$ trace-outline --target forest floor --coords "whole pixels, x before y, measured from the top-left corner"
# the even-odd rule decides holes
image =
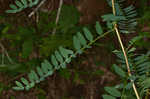
[[[16,77],[11,77],[7,75],[4,73],[0,73],[0,94],[0,99],[101,99],[101,96],[104,92],[104,86],[107,86],[119,83],[119,78],[112,72],[111,68],[112,64],[116,63],[116,57],[110,50],[112,46],[109,45],[114,44],[115,48],[119,48],[118,42],[116,38],[112,38],[111,36],[107,36],[97,42],[101,45],[99,46],[93,46],[92,49],[87,50],[83,55],[80,55],[69,64],[67,66],[68,68],[61,71],[61,70],[54,73],[55,74],[49,77],[34,88],[33,88],[29,91],[20,91],[18,92],[13,90],[9,88],[9,83],[13,83],[16,79]],[[80,18],[80,24],[86,25],[89,24],[93,24],[97,20],[101,21],[101,19],[99,19],[99,16],[104,14],[111,10],[107,7],[107,3],[103,0],[100,2],[97,0],[82,0],[78,3],[72,1],[64,0],[65,3],[71,5],[75,5],[80,11],[83,15]],[[24,25],[28,23],[26,20],[31,21],[32,21],[33,25],[36,24],[34,16],[30,19],[28,20],[28,18],[24,19],[30,12],[30,9],[15,15],[8,15],[13,17],[7,20],[8,21],[12,22],[10,23],[16,22],[15,25]],[[53,10],[57,8],[59,4],[59,0],[53,0],[49,1],[47,0],[47,1],[43,6],[41,9]],[[11,1],[13,0],[1,0],[0,3],[1,8],[0,9],[0,14],[5,12],[4,11],[9,8],[9,4],[14,2]],[[136,33],[129,36],[122,35],[124,36],[122,36],[124,44],[126,45],[131,38],[136,35],[138,34]],[[143,28],[143,26],[138,26],[140,27],[142,31],[150,31],[150,29],[146,24]],[[139,2],[133,2],[133,0],[128,0],[130,4],[134,4],[138,9],[139,5]],[[7,50],[8,48],[9,50],[9,45],[5,44]],[[5,87],[5,91],[1,86],[7,86]],[[22,19],[18,19],[18,17],[23,17]],[[2,22],[2,20],[0,20],[0,25]],[[23,75],[18,75],[21,76]],[[17,79],[19,78],[18,76]]]

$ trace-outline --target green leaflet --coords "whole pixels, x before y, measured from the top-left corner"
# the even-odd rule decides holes
[[[108,95],[103,95],[103,97],[102,95],[103,99],[117,99],[115,97]]]
[[[81,49],[81,45],[79,39],[75,36],[73,36],[73,44],[78,53],[81,54],[82,53]]]
[[[20,1],[16,0],[15,2],[17,6],[21,9],[24,7],[23,5]]]
[[[29,80],[31,83],[35,83],[34,80],[35,79],[32,73],[30,72],[28,75]]]
[[[44,60],[41,64],[41,66],[37,66],[35,71],[33,70],[31,70],[31,71],[28,75],[29,82],[27,79],[23,78],[21,78],[21,81],[22,83],[16,83],[16,86],[12,88],[15,90],[28,90],[33,87],[34,87],[36,83],[38,83],[42,81],[47,77],[53,74],[54,71],[60,69],[60,67],[62,68],[66,68],[66,64],[71,62],[71,59],[75,57],[76,57],[76,55],[81,53],[81,49],[89,48],[87,43],[88,41],[86,40],[89,40],[89,43],[93,42],[93,36],[90,31],[86,28],[84,28],[83,31],[84,31],[84,35],[79,32],[77,32],[77,35],[73,36],[73,41],[76,52],[74,53],[75,52],[69,49],[63,48],[65,47],[60,46],[59,49],[54,52],[55,53],[51,55],[51,63],[47,60]],[[97,24],[97,30],[99,30],[101,28],[99,24]],[[97,32],[100,32],[98,33],[102,32],[102,30]],[[52,63],[52,65],[50,64]],[[22,86],[20,85],[22,84]],[[27,44],[28,46],[28,43]]]
[[[23,77],[21,79],[22,83],[26,86],[25,89],[28,90],[29,90],[31,86],[30,85],[28,81],[28,80]]]
[[[17,10],[17,7],[14,5],[11,4],[9,5],[11,9],[12,7],[13,10]]]
[[[107,14],[102,16],[104,22],[105,21],[120,21],[125,20],[127,19],[123,16],[116,16],[112,14]]]
[[[77,37],[80,42],[84,47],[87,46],[87,43],[83,35],[79,32],[77,33]]]
[[[126,73],[118,66],[115,64],[113,64],[113,68],[116,73],[120,76],[122,77],[126,77]]]
[[[17,86],[18,87],[13,87],[14,90],[24,90],[24,88],[22,84],[23,83],[21,83],[17,81],[15,81],[15,82]]]
[[[61,55],[58,51],[55,51],[55,55],[57,60],[60,62],[60,66],[63,68],[66,68],[66,64],[64,63],[63,58]]]
[[[129,6],[125,8],[121,8],[124,7],[120,5],[122,1],[120,0],[116,1],[115,3],[116,17],[115,17],[111,14],[107,14],[106,16],[102,16],[107,23],[110,29],[111,26],[109,22],[112,21],[118,21],[118,26],[121,33],[131,33],[135,32],[135,31],[137,24],[137,17],[136,19],[137,13],[134,6],[132,5]],[[111,0],[107,0],[108,3],[110,7],[112,7],[112,3],[111,3],[112,1]]]
[[[92,42],[93,40],[93,36],[89,30],[85,27],[83,28],[84,34],[89,41]]]
[[[16,13],[18,11],[16,10],[7,10],[6,13]]]
[[[28,84],[29,86],[29,84],[28,80],[23,77],[22,76],[21,80],[23,83],[24,84],[27,86]]]
[[[53,71],[53,67],[48,60],[44,60],[44,63],[47,69],[51,71],[52,69]]]
[[[99,22],[97,21],[95,26],[96,30],[96,32],[100,35],[102,35],[103,31],[101,26]]]
[[[23,86],[20,82],[16,81],[16,85],[21,88],[23,88]]]
[[[16,4],[10,4],[10,8],[12,8],[10,10],[6,10],[6,13],[16,13],[21,11],[28,7],[33,7],[33,6],[38,4],[39,0],[34,0],[34,2],[31,0],[22,0],[20,1],[16,0],[15,3]]]
[[[27,0],[21,0],[22,4],[23,3],[25,9],[27,6]]]
[[[65,59],[68,58],[68,52],[67,54],[64,48],[60,46],[59,49],[59,50],[61,54]]]
[[[61,63],[63,63],[63,58],[58,51],[55,51],[55,55],[57,60]]]
[[[39,74],[40,77],[43,77],[44,75],[44,74],[41,68],[38,66],[36,69],[38,74]]]
[[[70,63],[71,59],[70,60],[69,55],[73,55],[73,51],[71,50],[66,49],[62,47],[59,47],[59,50],[61,54],[65,59],[65,62]],[[64,63],[60,65],[65,65],[65,63]]]
[[[35,71],[32,70],[31,73],[32,76],[34,81],[36,81],[36,83],[39,83],[39,78]]]
[[[70,56],[68,55],[73,55],[74,53],[72,50],[66,49],[61,46],[60,45],[59,50],[62,56],[66,59]]]
[[[48,72],[48,70],[46,65],[43,61],[43,63],[41,63],[41,68],[43,72],[43,73],[47,74]]]
[[[24,87],[12,87],[13,89],[18,91],[23,90],[24,90]]]
[[[80,43],[77,37],[75,36],[73,36],[73,44],[76,50],[80,50],[81,48],[81,47]]]
[[[35,0],[32,4],[32,6],[31,7],[37,4],[38,4],[39,0]]]
[[[121,97],[121,93],[115,88],[113,87],[104,87],[105,91],[109,93],[111,95],[115,97]]]
[[[33,6],[33,1],[32,0],[28,0],[29,2],[29,7]]]
[[[54,67],[57,71],[60,67],[58,64],[58,63],[54,55],[51,55],[51,61],[54,66]]]

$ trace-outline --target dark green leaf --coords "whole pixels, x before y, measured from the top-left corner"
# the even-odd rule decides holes
[[[20,1],[16,0],[15,2],[16,4],[19,8],[23,8],[23,5]]]
[[[48,72],[48,70],[46,65],[43,61],[41,64],[41,68],[43,72],[43,73],[47,74]]]
[[[28,80],[23,77],[22,76],[21,80],[23,83],[24,84],[27,86],[28,84],[29,86],[29,84]]]
[[[12,87],[13,89],[19,91],[24,90],[24,88],[22,87]]]
[[[38,66],[36,69],[38,74],[39,74],[40,77],[43,77],[44,75],[44,74],[41,68]]]
[[[112,87],[104,87],[105,91],[107,92],[111,95],[115,97],[120,97],[121,95],[121,94],[116,88]]]
[[[100,35],[102,35],[103,31],[101,26],[99,22],[97,20],[96,24],[95,29],[96,27],[96,32]]]
[[[102,95],[103,99],[117,99],[115,97],[108,95]]]
[[[22,4],[23,3],[25,9],[27,6],[27,0],[21,0]]]
[[[51,71],[52,69],[53,71],[53,67],[48,60],[44,60],[45,67],[49,70]]]
[[[61,63],[63,63],[63,58],[59,52],[57,51],[55,51],[55,55],[57,60]]]
[[[31,53],[33,49],[33,41],[31,40],[27,40],[23,43],[22,48],[23,48],[22,51],[22,56],[23,58],[27,58]]]
[[[81,49],[81,46],[79,41],[77,37],[75,36],[73,36],[73,44],[75,48],[77,51]]]
[[[39,82],[39,78],[35,71],[31,70],[31,75],[33,76],[34,82],[35,80],[38,84]]]
[[[113,64],[113,68],[118,75],[122,77],[126,77],[126,73],[118,66],[115,64]]]
[[[58,64],[58,63],[54,55],[51,55],[51,61],[54,66],[55,69],[59,69],[60,67]]]
[[[83,29],[85,35],[87,39],[91,42],[93,41],[93,36],[89,30],[85,27]]]
[[[23,84],[17,81],[15,81],[16,85],[21,88],[24,88]]]
[[[15,5],[11,4],[10,5],[9,4],[10,8],[14,9],[12,10],[17,10],[17,7]]]
[[[80,42],[83,46],[87,46],[87,44],[86,40],[83,35],[79,32],[77,33],[77,37]]]

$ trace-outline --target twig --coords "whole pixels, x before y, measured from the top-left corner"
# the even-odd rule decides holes
[[[1,45],[2,51],[2,66],[4,63],[4,55],[5,57],[4,53],[5,55],[4,49]]]
[[[55,34],[56,33],[56,29],[59,19],[62,7],[63,3],[63,0],[60,0],[59,6],[56,19],[56,27],[53,29],[52,34]]]
[[[131,76],[132,76],[131,71],[129,66],[128,59],[124,46],[122,42],[118,28],[117,24],[115,22],[114,26],[118,39],[123,52],[125,59],[128,72],[128,75]],[[134,91],[137,98],[138,99],[140,99],[139,95],[136,88],[134,81],[131,79],[132,86]],[[113,14],[116,15],[116,12],[114,0],[112,0],[112,4]]]
[[[34,15],[37,10],[46,2],[46,0],[42,0],[40,4],[28,15],[29,19],[32,15]]]
[[[9,61],[9,62],[13,64],[13,62],[9,55],[7,51],[1,42],[0,43],[0,47],[1,47],[3,52],[4,52],[7,57]]]

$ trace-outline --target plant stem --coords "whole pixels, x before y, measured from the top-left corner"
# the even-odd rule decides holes
[[[3,52],[2,57],[3,58],[2,62],[3,60],[2,64],[4,64],[4,53],[6,55],[10,63],[13,64],[13,62],[9,55],[7,51],[1,42],[0,43],[0,47],[1,47]]]
[[[52,34],[55,34],[56,32],[57,25],[59,20],[62,7],[63,3],[63,0],[60,0],[59,6],[56,19],[56,27],[53,29]]]
[[[131,71],[129,65],[128,58],[126,53],[125,48],[122,42],[118,28],[117,24],[115,22],[114,27],[114,28],[116,32],[120,45],[124,55],[126,63],[126,66],[128,71],[128,75],[131,76],[132,76]],[[131,79],[132,86],[134,91],[137,98],[138,99],[140,99],[139,95],[136,88],[134,81]],[[113,14],[116,15],[116,12],[114,0],[112,0],[112,4]]]
[[[38,11],[38,9],[48,0],[45,0],[41,1],[41,2],[32,12],[28,15],[29,19],[33,14],[34,16],[34,13]]]
[[[92,45],[94,43],[101,38],[102,38],[107,35],[113,31],[115,30],[113,29],[111,30],[104,33],[102,33],[104,34],[97,37],[97,38],[92,41],[93,42],[88,43],[88,46]],[[70,57],[65,60],[62,64],[66,63],[68,59],[72,58],[74,56],[71,55]],[[82,50],[83,51],[88,47],[84,47],[80,49]],[[74,55],[77,55],[78,54],[77,50]],[[61,64],[60,63],[60,65],[61,65]]]

